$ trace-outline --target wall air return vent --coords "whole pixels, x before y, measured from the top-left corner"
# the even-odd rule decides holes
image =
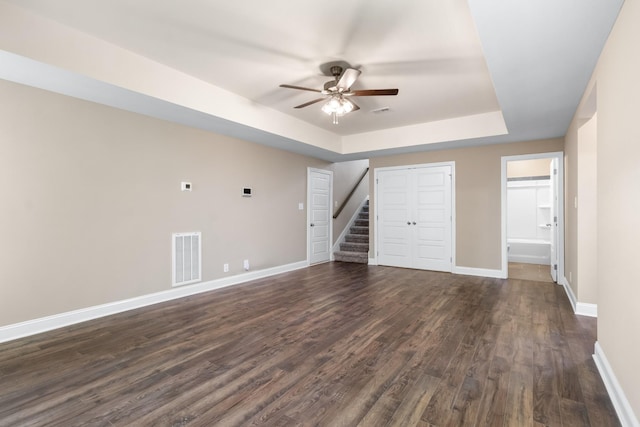
[[[172,269],[172,285],[177,286],[189,284],[201,281],[201,232],[193,232],[191,233],[176,233],[172,235],[172,240],[173,244],[172,253],[173,264]]]

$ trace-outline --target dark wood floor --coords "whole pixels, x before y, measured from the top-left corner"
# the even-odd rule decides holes
[[[5,426],[254,426],[378,426],[386,425],[409,426],[614,426],[619,424],[591,356],[595,339],[596,320],[573,315],[563,289],[556,284],[459,276],[450,274],[341,263],[330,263],[242,285],[136,310],[0,345],[0,425]]]

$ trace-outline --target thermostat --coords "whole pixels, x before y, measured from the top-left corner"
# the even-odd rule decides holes
[[[242,196],[245,197],[251,197],[252,195],[252,189],[249,187],[243,187],[242,192]]]
[[[192,191],[192,184],[189,182],[181,182],[181,191]]]

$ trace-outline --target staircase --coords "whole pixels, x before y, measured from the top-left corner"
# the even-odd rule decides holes
[[[368,264],[369,238],[369,202],[368,199],[361,209],[350,228],[349,233],[345,237],[344,242],[340,243],[340,251],[334,252],[334,257],[335,261],[359,263]]]

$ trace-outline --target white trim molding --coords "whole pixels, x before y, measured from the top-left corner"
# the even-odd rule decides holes
[[[368,265],[372,265],[375,266],[379,265],[377,263],[377,258],[371,258],[371,256],[368,260]]]
[[[596,342],[594,348],[594,352],[593,357],[598,370],[621,423],[622,427],[640,427],[640,423],[633,410],[627,398],[616,377],[612,368],[607,359],[601,346]]]
[[[576,311],[577,301],[572,289],[567,279],[563,276],[561,279],[560,283],[564,288],[566,294],[568,298],[574,312],[575,313]]]
[[[591,317],[596,317],[596,319],[598,315],[597,312],[597,304],[585,303],[578,302],[576,306],[575,314],[580,315]]]
[[[578,302],[576,297],[567,279],[563,276],[559,282],[563,286],[571,305],[573,310],[576,315],[581,315],[591,317],[597,317],[597,304],[587,303]]]
[[[505,279],[506,275],[500,270],[492,269],[476,268],[468,267],[454,266],[452,270],[453,274],[465,275],[474,276],[494,278],[498,278]]]
[[[0,343],[6,342],[94,319],[180,298],[230,286],[308,267],[308,263],[304,261],[244,273],[237,275],[200,283],[173,288],[168,290],[132,298],[80,309],[18,323],[0,327]]]

